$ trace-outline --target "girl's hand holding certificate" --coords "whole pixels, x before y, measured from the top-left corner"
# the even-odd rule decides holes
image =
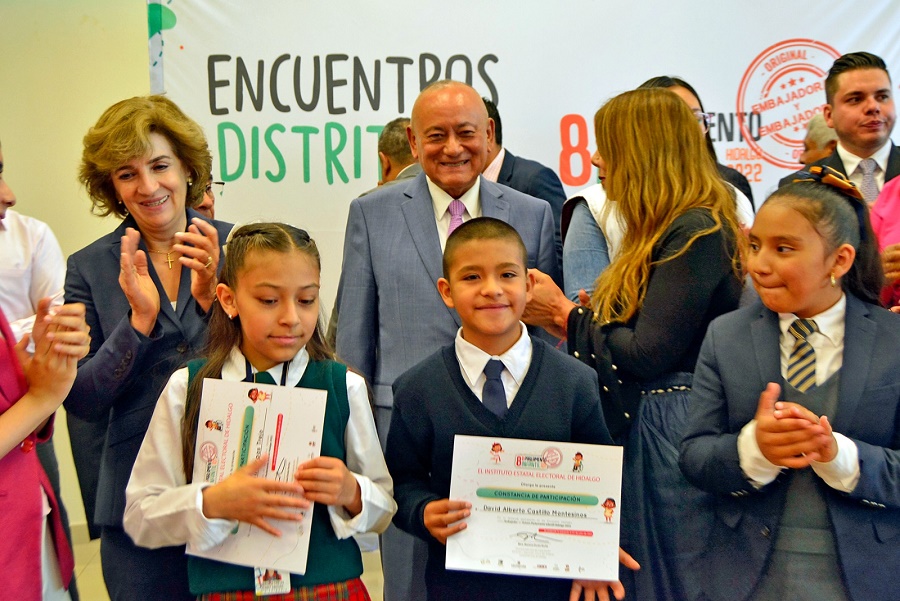
[[[268,455],[264,455],[236,471],[220,483],[203,489],[203,515],[210,519],[225,519],[236,520],[253,525],[275,536],[281,536],[281,532],[269,524],[268,519],[278,519],[299,521],[304,517],[293,509],[307,509],[310,505],[310,501],[302,497],[304,488],[296,482],[282,482],[254,476],[257,472],[264,467],[268,459]]]
[[[309,501],[342,507],[352,516],[358,515],[362,510],[361,491],[358,482],[353,474],[340,459],[326,456],[321,456],[304,463],[298,467],[294,475],[295,480],[302,488],[302,492]]]

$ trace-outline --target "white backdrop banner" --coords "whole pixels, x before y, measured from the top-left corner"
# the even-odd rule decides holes
[[[150,60],[154,92],[165,92],[205,128],[214,157],[214,176],[228,183],[216,215],[235,222],[261,218],[289,222],[308,229],[320,245],[324,262],[323,286],[330,297],[336,285],[349,201],[378,182],[377,137],[386,122],[408,113],[421,88],[443,77],[465,81],[496,102],[503,119],[504,146],[516,154],[542,162],[557,171],[569,194],[596,181],[589,159],[594,149],[592,114],[609,98],[657,75],[678,75],[695,86],[707,111],[716,113],[711,130],[719,160],[748,176],[758,205],[783,177],[797,168],[807,121],[823,107],[825,74],[837,55],[862,49],[879,55],[900,74],[900,12],[893,0],[854,2],[795,0],[746,3],[699,0],[692,2],[581,0],[521,0],[434,2],[429,0],[378,2],[358,0],[149,0]]]

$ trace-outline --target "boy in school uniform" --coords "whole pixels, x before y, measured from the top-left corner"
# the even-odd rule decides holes
[[[625,595],[620,582],[585,581],[445,570],[446,539],[465,528],[471,504],[449,499],[453,446],[455,434],[613,445],[602,415],[595,371],[538,339],[531,338],[520,319],[531,294],[534,278],[528,271],[526,249],[514,227],[493,218],[475,218],[459,226],[448,239],[443,257],[443,276],[437,285],[444,302],[459,313],[462,325],[453,344],[445,347],[400,376],[393,385],[394,407],[385,457],[394,481],[395,496],[399,509],[393,520],[398,527],[428,542],[426,577],[429,599],[480,599],[520,601],[524,598],[569,600],[571,593],[607,600],[609,587],[620,600]],[[636,567],[630,557],[625,556],[626,566]]]

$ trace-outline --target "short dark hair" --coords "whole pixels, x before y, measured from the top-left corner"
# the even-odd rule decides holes
[[[866,52],[852,52],[844,55],[836,59],[829,71],[825,81],[826,103],[833,104],[834,97],[838,90],[838,77],[845,72],[861,69],[879,69],[885,72],[890,80],[890,76],[885,62],[879,57],[873,54]]]
[[[407,117],[398,117],[385,125],[379,137],[378,144],[378,151],[400,163],[408,164],[414,162],[407,134],[407,129],[411,120]]]
[[[458,227],[448,237],[443,255],[442,265],[444,278],[450,281],[450,271],[456,250],[464,244],[471,241],[486,240],[507,240],[514,243],[520,251],[520,257],[517,258],[525,269],[528,265],[527,250],[517,230],[506,222],[495,218],[487,217],[480,217],[469,220]]]
[[[495,125],[494,132],[495,141],[498,146],[502,146],[502,124],[498,108],[494,102],[482,96],[482,99],[488,112],[488,117],[493,120]]]

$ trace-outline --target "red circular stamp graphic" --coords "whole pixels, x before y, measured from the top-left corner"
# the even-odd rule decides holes
[[[542,458],[548,469],[557,467],[562,463],[563,455],[560,449],[556,447],[549,447],[543,451]]]
[[[205,441],[207,442],[202,443],[199,451],[201,459],[207,462],[215,462],[217,455],[217,448],[215,444],[209,441]]]
[[[792,169],[799,168],[797,157],[802,150],[806,124],[816,114],[822,111],[825,102],[824,81],[828,70],[840,53],[825,43],[808,39],[790,39],[771,46],[756,57],[742,78],[737,99],[737,112],[739,116],[748,113],[759,114],[759,131],[751,133],[746,119],[740,119],[740,125],[745,141],[766,161],[776,166]]]

